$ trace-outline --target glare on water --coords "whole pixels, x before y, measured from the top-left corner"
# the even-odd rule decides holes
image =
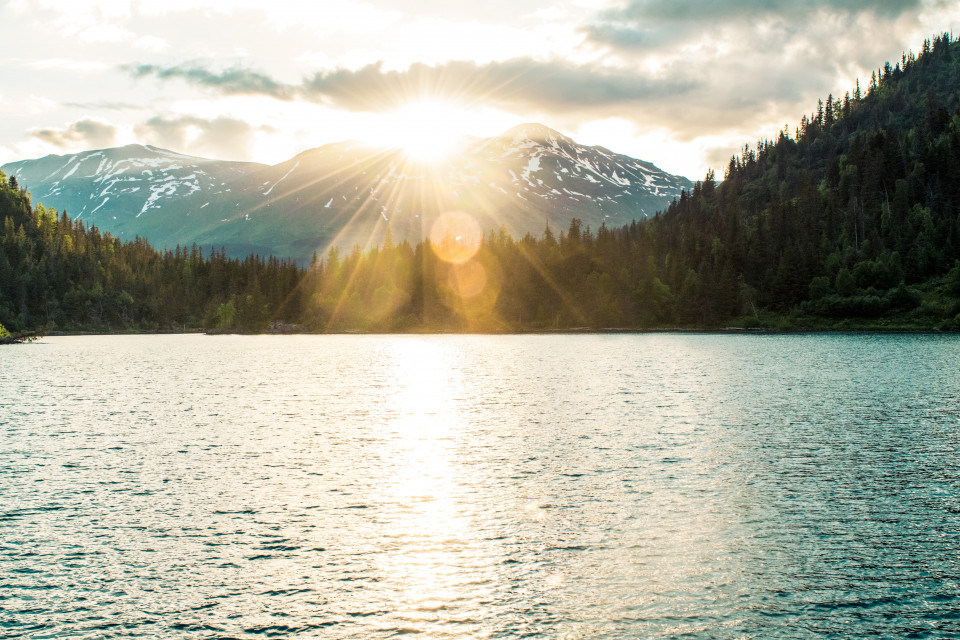
[[[382,425],[385,433],[379,454],[384,464],[383,492],[377,499],[380,513],[378,519],[394,538],[376,557],[384,582],[392,592],[392,607],[400,617],[414,623],[428,622],[449,603],[466,601],[486,588],[488,595],[491,576],[482,574],[488,562],[479,562],[477,549],[482,546],[470,517],[460,508],[456,487],[465,482],[457,458],[457,435],[463,426],[454,400],[463,396],[447,352],[437,343],[425,340],[394,342],[385,355],[388,377],[394,386],[385,390],[384,405],[390,418]]]

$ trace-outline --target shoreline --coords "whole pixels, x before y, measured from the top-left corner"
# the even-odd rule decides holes
[[[661,328],[585,328],[493,331],[419,330],[397,331],[377,331],[349,330],[280,332],[214,331],[195,330],[177,331],[58,331],[35,337],[33,341],[49,337],[178,335],[227,336],[311,336],[338,335],[399,336],[468,335],[480,336],[545,335],[605,335],[628,334],[693,334],[716,335],[784,335],[851,334],[899,334],[960,335],[960,331],[935,328],[883,327],[805,328],[741,328],[737,327],[707,328],[666,327]]]

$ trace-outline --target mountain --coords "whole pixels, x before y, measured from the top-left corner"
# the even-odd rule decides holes
[[[188,156],[150,146],[134,144],[123,147],[91,151],[65,156],[52,155],[36,160],[26,160],[3,165],[3,171],[31,189],[35,199],[60,210],[65,209],[75,218],[81,218],[102,228],[108,228],[111,220],[130,217],[137,219],[197,192],[224,194],[226,185],[261,166],[251,163],[224,162]]]
[[[204,159],[139,145],[8,163],[1,168],[33,193],[34,199],[124,239],[141,236],[160,248],[194,244],[227,248],[229,255],[256,253],[303,259],[334,244],[346,248],[380,243],[389,227],[394,238],[416,242],[428,236],[432,222],[443,212],[460,211],[470,214],[484,231],[504,226],[512,235],[540,234],[548,224],[559,232],[577,217],[592,228],[623,224],[652,215],[693,185],[688,179],[667,174],[651,164],[598,147],[586,147],[541,124],[517,126],[499,137],[466,142],[441,161],[429,163],[409,159],[402,150],[373,148],[353,142],[334,143],[304,152],[275,166]]]

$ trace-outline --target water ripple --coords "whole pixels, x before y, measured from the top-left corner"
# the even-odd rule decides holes
[[[659,334],[602,336],[276,337],[141,336],[61,338],[3,349],[0,393],[0,638],[285,638],[689,638],[960,637],[960,339],[949,336],[724,336]]]

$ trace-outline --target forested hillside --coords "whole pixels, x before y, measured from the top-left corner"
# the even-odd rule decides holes
[[[204,257],[195,249],[159,253],[141,240],[124,243],[38,205],[32,210],[28,194],[3,175],[0,199],[0,322],[14,331],[55,329],[145,330],[194,328],[261,331],[277,320],[313,331],[496,331],[589,328],[747,327],[960,329],[960,46],[944,35],[925,43],[921,52],[879,69],[864,88],[858,85],[841,98],[829,96],[791,132],[788,128],[731,160],[721,183],[711,174],[652,219],[617,228],[590,229],[575,219],[567,229],[514,239],[503,229],[489,231],[478,245],[448,237],[435,243],[386,242],[376,249],[318,256],[307,269],[273,259],[228,260],[221,252]]]
[[[179,330],[185,328],[231,326],[238,322],[252,329],[265,329],[272,318],[299,314],[293,293],[301,275],[295,264],[250,257],[246,261],[228,260],[218,252],[204,259],[196,249],[158,252],[141,239],[125,243],[39,205],[33,208],[28,194],[12,179],[0,174],[0,321],[12,333],[64,330]]]
[[[920,306],[919,289],[929,293],[960,257],[960,46],[944,35],[924,43],[920,56],[906,55],[894,65],[877,70],[865,88],[858,85],[840,99],[830,96],[789,135],[787,130],[730,161],[723,183],[715,186],[710,176],[644,231],[654,236],[659,271],[674,292],[693,282],[699,298],[699,320],[708,324],[758,308],[785,313],[833,317],[874,317]],[[954,300],[929,295],[914,316],[936,318],[957,313]],[[952,271],[951,290],[955,295],[957,272]]]

